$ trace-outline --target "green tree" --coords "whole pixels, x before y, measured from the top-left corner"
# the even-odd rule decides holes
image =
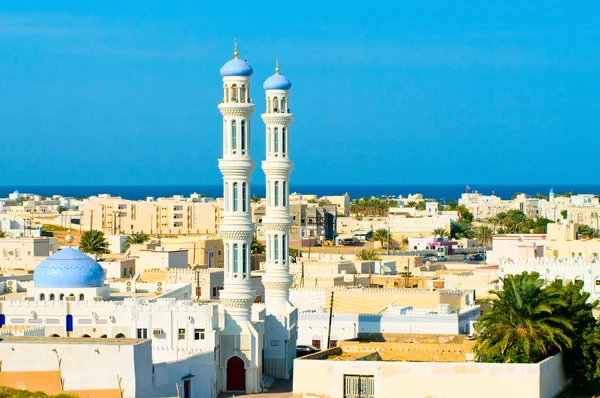
[[[405,203],[405,207],[412,208],[416,208],[417,204],[417,202],[413,201],[408,201]]]
[[[461,218],[455,221],[451,221],[451,228],[450,235],[452,239],[472,238],[473,234],[472,225]]]
[[[535,363],[554,353],[568,349],[573,346],[573,342],[569,335],[573,330],[573,326],[567,316],[559,311],[568,305],[559,293],[549,289],[542,289],[544,283],[536,272],[529,274],[524,272],[517,275],[509,275],[502,279],[504,289],[489,292],[496,297],[489,300],[491,308],[480,317],[477,323],[476,330],[478,335],[474,350],[479,361],[485,362],[508,363]]]
[[[542,217],[541,217],[533,221],[533,233],[540,234],[546,234],[547,232],[547,224],[552,223],[552,220]]]
[[[291,248],[290,246],[289,250],[289,254],[290,256],[295,258],[302,257],[302,251],[296,248]]]
[[[437,228],[432,231],[432,232],[434,236],[442,238],[448,236],[448,233],[446,229],[444,228]]]
[[[506,212],[502,212],[497,214],[493,217],[492,222],[493,222],[500,225],[500,228],[504,228],[509,218],[508,214]]]
[[[356,257],[360,260],[373,261],[378,260],[380,259],[377,254],[375,250],[365,249],[363,249]]]
[[[456,200],[450,200],[452,201],[448,202],[448,209],[452,211],[453,210],[457,210],[458,208],[458,201]]]
[[[57,212],[60,214],[64,213],[63,212],[68,210],[68,208],[64,206],[61,205],[57,207]]]
[[[123,249],[125,250],[129,249],[132,244],[140,244],[145,242],[149,240],[149,235],[146,234],[142,232],[137,232],[128,236],[126,240],[123,244]]]
[[[108,243],[105,237],[103,232],[96,230],[89,230],[91,231],[86,231],[82,234],[79,246],[79,249],[81,252],[93,254],[99,254],[108,253]]]
[[[585,239],[592,239],[598,237],[598,233],[597,233],[596,229],[588,225],[579,225],[578,228],[578,234],[582,236]]]
[[[536,193],[534,196],[534,198],[542,200],[540,199],[543,199],[548,200],[548,196],[545,195],[540,193]]]
[[[560,213],[564,221],[565,220],[568,218],[568,212],[565,208],[564,210],[561,210]]]
[[[382,248],[386,247],[388,239],[388,233],[387,229],[383,228],[378,228],[380,229],[375,230],[371,238],[372,241],[378,241],[380,244]]]
[[[0,238],[2,238],[6,237],[6,235],[5,231],[0,229]]]
[[[351,214],[365,216],[384,216],[388,214],[389,207],[397,207],[397,201],[393,200],[382,199],[376,198],[362,198],[360,199],[355,199],[351,202],[349,210]]]
[[[493,232],[492,228],[486,225],[482,225],[480,226],[474,230],[474,233],[476,238],[484,247],[488,247],[492,240]]]
[[[251,254],[260,254],[264,252],[266,247],[255,237],[257,236],[253,236],[252,238],[251,245]]]
[[[251,202],[254,203],[260,203],[261,199],[260,197],[253,195],[251,198]]]
[[[427,210],[426,209],[426,202],[424,201],[419,201],[416,206],[415,209],[421,211]]]
[[[590,293],[583,291],[583,281],[565,285],[560,281],[554,281],[545,289],[560,296],[567,306],[557,308],[554,313],[570,320],[573,329],[566,334],[573,342],[572,348],[564,352],[564,369],[572,375],[575,383],[579,384],[600,376],[600,326],[593,315],[593,309],[598,306],[599,300],[589,302]]]
[[[460,214],[462,219],[466,221],[467,223],[471,223],[474,221],[474,217],[472,213],[463,205],[459,205],[457,209],[458,210]]]
[[[528,232],[528,218],[521,210],[513,209],[507,212],[507,216],[508,218],[505,224],[507,230],[512,233],[524,233]]]

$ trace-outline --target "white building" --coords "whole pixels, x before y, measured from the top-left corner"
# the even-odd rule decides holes
[[[263,86],[266,91],[266,112],[261,116],[266,126],[266,160],[261,163],[266,176],[267,193],[266,198],[266,214],[262,221],[266,240],[266,272],[262,279],[265,287],[265,301],[267,308],[267,317],[265,326],[264,371],[276,377],[288,379],[291,373],[296,350],[296,334],[297,312],[289,301],[289,289],[293,282],[289,267],[289,245],[292,220],[289,209],[289,177],[294,164],[289,160],[289,127],[293,117],[289,110],[289,92],[292,84],[285,76],[281,75],[277,64],[275,74],[268,78]]]

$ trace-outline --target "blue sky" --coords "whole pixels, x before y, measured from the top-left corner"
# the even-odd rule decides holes
[[[600,146],[600,6],[593,2],[566,3],[557,1],[507,2],[404,2],[382,1],[358,2],[278,2],[138,1],[22,1],[0,4],[0,184],[215,184],[222,180],[216,164],[221,154],[221,117],[216,107],[222,95],[219,68],[232,57],[232,37],[239,37],[240,53],[254,68],[252,96],[258,108],[253,117],[252,154],[258,160],[264,158],[264,126],[259,116],[264,107],[262,83],[274,71],[274,56],[279,55],[282,71],[294,83],[290,106],[296,117],[291,127],[290,154],[296,164],[292,178],[295,183],[597,183],[597,150]],[[265,178],[258,166],[253,179],[260,183]]]

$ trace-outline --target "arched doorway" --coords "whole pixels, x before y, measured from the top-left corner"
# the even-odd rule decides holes
[[[125,338],[125,335],[122,333],[117,333],[119,334],[115,335],[115,338]]]
[[[244,361],[240,357],[234,356],[227,361],[227,391],[246,391],[245,376],[245,372]]]

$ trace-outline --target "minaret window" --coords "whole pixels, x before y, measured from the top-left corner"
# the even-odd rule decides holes
[[[243,120],[241,122],[241,144],[242,154],[245,154],[246,148],[246,122],[247,121]]]
[[[247,248],[246,244],[243,244],[242,247],[242,271],[244,279],[246,277],[247,269]]]
[[[228,274],[229,272],[230,274],[231,270],[229,267],[229,260],[230,256],[229,249],[230,251],[230,246],[227,242],[227,244],[225,244],[224,258],[224,262],[226,265],[226,270]]]
[[[247,189],[246,184],[244,181],[242,184],[242,211],[246,212],[247,210]]]
[[[238,211],[238,183],[236,182],[234,183],[233,184],[233,211]]]
[[[282,128],[282,149],[283,157],[287,156],[286,155],[286,127]]]
[[[283,113],[287,113],[286,104],[286,100],[287,99],[283,98],[281,100],[281,107],[280,112]]]
[[[278,263],[279,255],[279,237],[280,236],[276,235],[274,237],[274,255],[275,263]]]
[[[234,83],[231,88],[231,96],[232,94],[231,101],[233,102],[237,102],[237,87]]]
[[[286,236],[284,233],[282,236],[282,255],[283,253],[282,259],[282,263],[285,264],[286,262],[287,257],[286,254],[286,247],[287,249],[286,242]]]
[[[275,195],[274,206],[279,206],[279,181],[277,181],[275,182],[274,195]]]
[[[271,129],[269,128],[267,128],[267,149],[268,155],[270,155],[272,150],[271,146],[272,142],[271,135]]]
[[[231,134],[232,140],[232,144],[231,142],[232,149],[234,152],[234,154],[237,148],[237,129],[236,122],[234,119],[231,123],[231,127],[232,135]]]
[[[234,244],[233,247],[233,272],[234,274],[238,273],[238,255],[239,257],[238,248],[238,244]]]
[[[246,99],[246,89],[245,85],[242,85],[240,89],[240,93],[239,98],[240,98],[240,102],[244,103],[247,102]]]
[[[278,111],[279,113],[279,102],[277,97],[274,97],[273,102],[273,112],[277,113]]]
[[[276,127],[274,130],[274,146],[273,150],[275,153],[275,155],[276,157],[279,150],[279,129]]]
[[[287,186],[286,181],[283,181],[282,186],[282,206],[287,206],[287,194],[286,189],[287,191]]]

